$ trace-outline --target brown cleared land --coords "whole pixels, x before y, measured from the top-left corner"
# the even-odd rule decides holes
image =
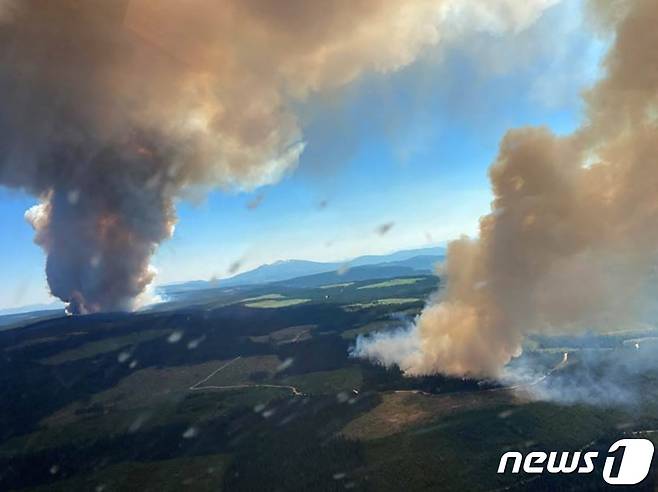
[[[392,435],[416,426],[434,421],[457,412],[493,406],[515,404],[526,401],[513,391],[505,390],[456,393],[441,395],[436,395],[413,391],[400,391],[388,392],[382,395],[383,401],[371,411],[356,418],[343,428],[341,434],[349,438],[366,440],[375,439]]]

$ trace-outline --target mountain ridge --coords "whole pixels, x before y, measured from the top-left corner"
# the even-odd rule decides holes
[[[433,247],[396,251],[390,254],[376,255],[364,255],[345,262],[322,262],[295,259],[281,260],[268,264],[261,265],[251,270],[223,279],[215,281],[195,280],[179,283],[158,286],[158,290],[164,293],[171,292],[179,292],[217,287],[231,287],[288,281],[313,275],[339,272],[366,266],[385,268],[389,269],[389,275],[383,272],[379,275],[371,269],[376,278],[386,278],[395,272],[412,274],[416,272],[433,273],[433,265],[443,260],[445,256],[445,248],[437,246]]]

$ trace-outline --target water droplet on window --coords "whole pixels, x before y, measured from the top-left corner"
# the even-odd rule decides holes
[[[192,350],[197,348],[201,342],[203,342],[205,338],[205,336],[201,336],[200,338],[194,339],[189,342],[188,341],[187,348],[191,350]]]
[[[173,332],[168,336],[167,341],[172,344],[177,343],[182,339],[183,333],[182,331],[178,330],[177,330]]]
[[[182,437],[186,439],[190,439],[196,437],[198,434],[198,430],[196,427],[192,426],[187,429],[182,435]]]

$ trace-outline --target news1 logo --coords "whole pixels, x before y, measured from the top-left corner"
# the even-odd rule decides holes
[[[654,446],[652,442],[646,439],[620,439],[609,448],[603,469],[603,478],[606,483],[613,485],[635,485],[645,479],[651,466],[654,452]],[[522,465],[524,473],[533,474],[540,474],[546,472],[553,474],[561,473],[566,474],[574,473],[581,474],[588,474],[593,472],[595,468],[594,461],[600,453],[593,451],[583,453],[579,452],[553,452],[547,453],[539,451],[530,452],[524,457],[519,451],[511,451],[506,453],[501,457],[497,473],[505,473],[508,463],[511,462],[511,473],[519,473]]]

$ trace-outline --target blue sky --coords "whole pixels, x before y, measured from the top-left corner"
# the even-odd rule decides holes
[[[280,259],[340,260],[362,254],[386,252],[444,242],[462,234],[476,234],[478,218],[488,211],[490,196],[487,169],[497,154],[498,142],[507,129],[527,125],[545,125],[562,134],[574,128],[581,117],[580,92],[596,78],[605,43],[581,27],[579,2],[565,2],[548,10],[528,31],[503,37],[479,32],[463,43],[426,52],[416,63],[392,75],[369,76],[334,94],[328,94],[299,105],[297,112],[302,122],[306,147],[298,167],[280,182],[248,193],[220,191],[178,203],[179,220],[174,238],[161,246],[153,261],[159,273],[157,282],[228,276],[229,265],[240,260],[242,270]],[[0,189],[0,223],[4,232],[0,247],[0,308],[48,301],[43,253],[33,242],[33,232],[22,216],[37,200],[14,190]],[[394,227],[385,235],[376,234],[375,227],[393,221]],[[262,195],[260,205],[252,210],[246,205]]]

